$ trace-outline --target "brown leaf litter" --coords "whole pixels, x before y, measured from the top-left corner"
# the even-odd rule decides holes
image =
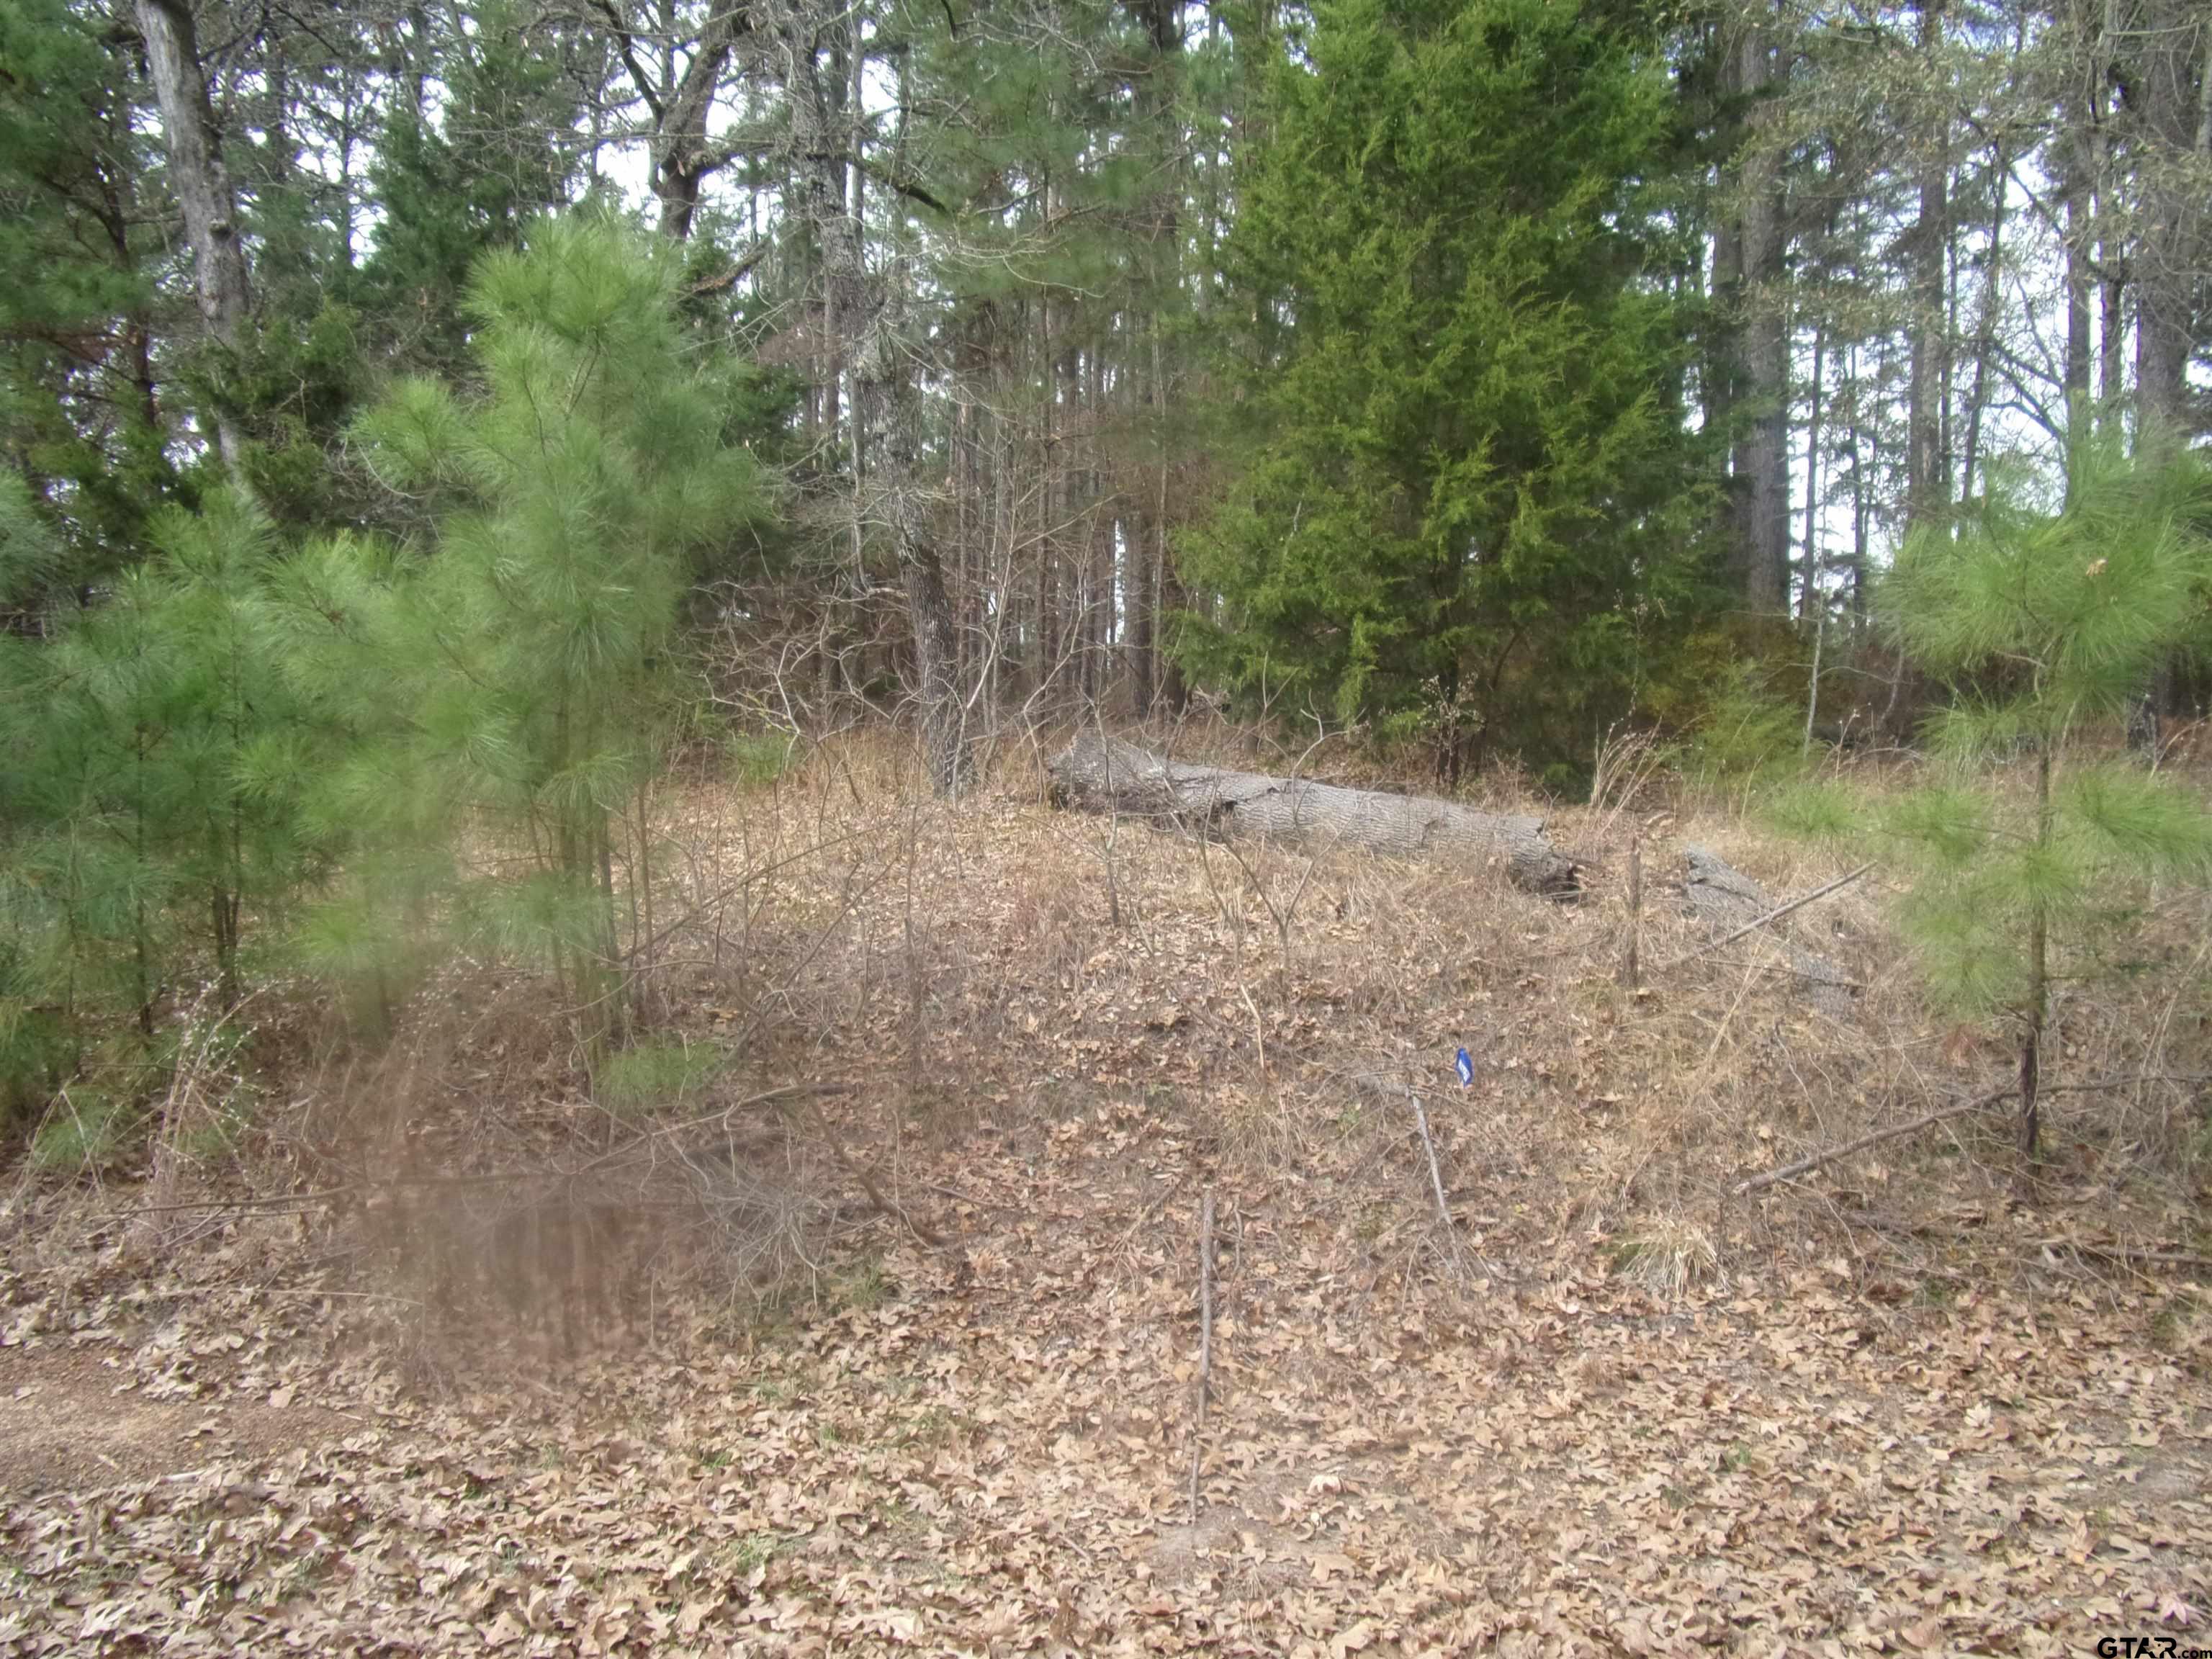
[[[909,870],[834,871],[750,902],[744,982],[684,982],[670,994],[702,1031],[746,1030],[739,1091],[798,1079],[848,1084],[821,1120],[944,1244],[933,1249],[846,1182],[843,1230],[801,1295],[746,1319],[692,1290],[624,1293],[573,1356],[475,1298],[432,1310],[407,1281],[365,1279],[341,1225],[237,1216],[216,1252],[132,1260],[111,1225],[66,1263],[14,1236],[0,1264],[0,1653],[1239,1655],[2079,1653],[2119,1632],[2212,1644],[2212,1403],[2205,1301],[2171,1272],[2011,1249],[2092,1224],[2059,1194],[2033,1212],[1958,1159],[1839,1170],[1798,1227],[1789,1199],[1729,1206],[1727,1183],[1863,1115],[1934,1053],[1823,1036],[1727,965],[1630,1004],[1612,986],[1602,910],[1562,917],[1472,878],[1439,896],[1324,863],[1288,963],[1251,884],[1284,902],[1304,862],[1243,869],[1118,831],[1120,931],[1103,921],[1103,838],[1001,804],[918,846]],[[1198,1516],[1190,1520],[1198,1209],[1216,1192],[1214,1324]],[[1466,1263],[1438,1247],[1428,1172],[1399,1087],[1410,1078],[1427,1097]],[[1482,1059],[1475,1089],[1437,1083],[1462,1032]],[[1854,963],[1880,996],[1876,941]]]

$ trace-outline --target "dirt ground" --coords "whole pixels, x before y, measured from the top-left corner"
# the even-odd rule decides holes
[[[129,1374],[99,1347],[17,1348],[0,1348],[0,1499],[29,1502],[56,1492],[82,1493],[101,1487],[194,1479],[210,1466],[246,1459],[258,1461],[335,1437],[347,1420],[342,1414],[287,1402],[283,1407],[256,1400],[220,1399],[204,1405],[187,1401],[149,1401],[141,1398]]]
[[[2024,1193],[2002,1167],[2002,1129],[1926,1137],[1740,1200],[1735,1179],[1972,1084],[1988,1056],[1907,1023],[1869,902],[1820,919],[1819,939],[1865,984],[1856,1025],[1821,1024],[1754,964],[1705,963],[1634,999],[1614,984],[1615,913],[1558,909],[1486,884],[1281,864],[1242,868],[1002,806],[945,836],[888,824],[844,863],[753,896],[723,939],[744,975],[678,981],[667,1018],[737,1056],[713,1091],[653,1125],[605,1126],[512,1013],[441,991],[460,1036],[324,1085],[305,1074],[265,1133],[257,1200],[149,1241],[140,1188],[31,1190],[0,1231],[0,1654],[1459,1654],[2091,1653],[2106,1635],[2212,1644],[2212,1304],[2191,1279],[2201,1238],[2144,1171],[2171,1102],[2145,1095],[2126,1119],[2057,1116],[2049,1178]],[[782,1229],[711,1291],[649,1208],[673,1192]],[[2116,1070],[2129,1012],[2070,1007],[2060,1023],[2068,1065]],[[565,1209],[506,1204],[489,1167],[557,1162]],[[1406,1087],[1424,1093],[1453,1230],[1445,1234]],[[1200,1212],[1216,1210],[1210,1343],[1200,1326]],[[269,1171],[311,1144],[357,1170],[299,1169],[273,1200]],[[380,1167],[401,1172],[362,1201],[313,1198]],[[603,1184],[616,1158],[632,1158],[632,1213]],[[1653,961],[1690,939],[1662,913],[1650,921]],[[1449,1078],[1455,1041],[1478,1054],[1474,1087]]]
[[[27,1332],[0,1354],[7,1575],[0,1651],[53,1651],[1139,1653],[2086,1651],[2101,1634],[2201,1632],[2212,1596],[2212,1410],[2197,1303],[2169,1290],[1972,1291],[1940,1304],[1851,1261],[1767,1260],[1667,1305],[1577,1254],[1540,1264],[1498,1255],[1458,1282],[1415,1228],[1352,1254],[1322,1219],[1342,1191],[1217,1189],[1222,1267],[1194,1518],[1193,1194],[1170,1126],[1128,1107],[1078,1117],[967,1167],[932,1213],[941,1249],[890,1232],[779,1328],[744,1339],[596,1340],[570,1359],[545,1328],[459,1333],[430,1385],[293,1322],[231,1352],[219,1345],[266,1304],[247,1291],[161,1308],[152,1344]]]

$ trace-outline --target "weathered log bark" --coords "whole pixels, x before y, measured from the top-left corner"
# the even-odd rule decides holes
[[[1759,919],[1775,908],[1774,902],[1760,886],[1702,847],[1692,844],[1683,847],[1687,870],[1683,889],[1686,908],[1718,934]],[[1780,939],[1792,972],[1806,987],[1815,1010],[1838,1019],[1849,1018],[1853,1010],[1853,981],[1837,964],[1784,939]]]
[[[1547,895],[1567,896],[1580,890],[1577,866],[1551,845],[1540,817],[1490,814],[1435,798],[1397,795],[1173,762],[1128,744],[1087,732],[1048,765],[1057,801],[1090,810],[1109,811],[1190,823],[1210,833],[1258,835],[1286,841],[1336,841],[1385,854],[1407,857],[1456,852],[1500,860],[1517,884]]]

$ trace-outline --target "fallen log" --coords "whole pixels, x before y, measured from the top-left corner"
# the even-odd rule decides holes
[[[1699,845],[1689,844],[1682,848],[1687,868],[1683,888],[1685,907],[1717,934],[1737,937],[1765,923],[1779,920],[1791,907],[1776,905],[1759,884]],[[1817,1011],[1838,1019],[1848,1019],[1852,1012],[1855,982],[1838,964],[1784,938],[1780,941],[1793,974],[1809,986],[1811,1000]],[[1668,964],[1677,967],[1687,956]],[[1831,891],[1841,882],[1820,890]],[[1714,948],[1725,940],[1716,939]]]
[[[1398,795],[1171,761],[1127,744],[1087,732],[1048,765],[1055,804],[1178,823],[1215,835],[1254,835],[1289,842],[1334,841],[1389,855],[1413,857],[1455,852],[1501,859],[1516,884],[1549,896],[1570,896],[1580,890],[1578,868],[1548,842],[1540,817],[1488,813],[1437,798]]]

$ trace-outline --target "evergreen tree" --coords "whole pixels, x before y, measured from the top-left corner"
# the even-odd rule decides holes
[[[64,564],[58,534],[39,509],[30,488],[18,472],[0,470],[0,617],[11,611],[27,626],[35,626],[35,614],[26,610],[24,602],[42,593],[56,579]]]
[[[25,1006],[57,1006],[65,1024],[115,1002],[132,1009],[149,1036],[157,1000],[180,965],[204,963],[228,1006],[243,989],[240,953],[248,920],[273,923],[316,867],[315,848],[300,831],[299,804],[307,757],[319,748],[283,679],[269,610],[277,549],[266,518],[246,497],[219,490],[199,515],[172,507],[156,521],[155,556],[118,574],[104,604],[53,617],[48,638],[15,638],[0,655],[6,698],[0,724],[6,760],[0,783],[8,957]]]
[[[1656,54],[1580,5],[1533,0],[1327,0],[1272,77],[1263,105],[1272,143],[1244,158],[1224,267],[1243,362],[1240,412],[1253,437],[1249,473],[1185,550],[1185,573],[1224,596],[1222,610],[1190,619],[1182,647],[1192,666],[1261,702],[1409,730],[1425,710],[1443,719],[1440,760],[1455,767],[1469,731],[1551,757],[1586,751],[1594,729],[1627,705],[1657,634],[1679,627],[1697,589],[1696,536],[1705,504],[1680,403],[1684,353],[1677,303],[1646,277],[1664,240],[1646,178],[1671,129],[1666,71]]]
[[[412,41],[411,97],[404,88],[383,129],[370,180],[380,212],[373,252],[349,290],[402,362],[425,373],[452,374],[467,366],[469,316],[464,302],[473,264],[489,249],[513,246],[532,216],[567,205],[577,170],[579,88],[563,62],[564,38],[526,4],[495,0],[438,21]],[[439,89],[434,106],[424,91],[432,83]]]
[[[2205,502],[2203,473],[2185,462],[2161,471],[2130,467],[2106,439],[2074,444],[2063,508],[2043,511],[2020,481],[1999,476],[1956,538],[1936,530],[1911,538],[1881,594],[1883,613],[1911,659],[1950,683],[1954,700],[1929,732],[1954,777],[1904,799],[1885,820],[1916,866],[1901,917],[1932,989],[1961,1013],[2002,1016],[2019,1035],[2020,1136],[2025,1154],[2035,1153],[2042,1043],[2055,981],[2091,976],[2116,919],[2151,876],[2200,875],[2212,865],[2212,819],[2194,793],[2081,743],[2118,725],[2156,665],[2201,615],[2212,548],[2191,524]],[[2027,756],[2026,786],[1990,767],[1992,757]]]
[[[350,900],[325,914],[322,945],[337,960],[368,963],[379,941],[402,936],[379,897],[428,890],[424,871],[448,859],[459,908],[504,944],[548,952],[594,1042],[611,1028],[616,963],[615,852],[669,732],[678,606],[698,563],[744,537],[765,503],[763,479],[732,418],[758,406],[746,376],[689,360],[678,307],[677,252],[601,216],[540,221],[521,248],[488,255],[472,283],[473,344],[486,390],[469,398],[437,381],[404,382],[361,425],[377,474],[425,503],[423,527],[397,558],[358,541],[319,549],[292,579],[295,631],[330,635],[330,648],[305,653],[311,696],[367,740],[331,776],[319,808],[325,822],[350,823],[364,845]],[[465,867],[471,845],[528,851],[532,873],[518,882]],[[650,849],[633,842],[629,869],[642,882]]]
[[[17,473],[59,537],[51,562],[9,572],[0,551],[0,614],[36,608],[58,588],[92,582],[139,554],[147,517],[173,490],[175,477],[163,449],[155,379],[154,289],[143,265],[160,244],[137,197],[145,145],[135,125],[125,58],[93,18],[58,0],[0,0],[0,459]]]

